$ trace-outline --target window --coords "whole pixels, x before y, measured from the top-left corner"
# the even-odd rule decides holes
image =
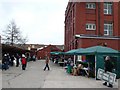
[[[96,7],[95,3],[86,3],[86,8],[91,9],[95,9]]]
[[[94,24],[87,23],[86,26],[86,30],[96,30],[96,25]]]
[[[107,35],[112,36],[113,34],[113,24],[111,23],[105,23],[104,26],[104,35]]]
[[[112,3],[108,2],[110,3],[104,3],[104,14],[112,14]]]

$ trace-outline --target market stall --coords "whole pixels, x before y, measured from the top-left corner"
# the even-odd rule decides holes
[[[51,56],[51,60],[55,63],[57,63],[61,66],[65,65],[64,64],[64,52],[50,52]]]
[[[97,72],[99,68],[104,69],[104,61],[106,56],[110,56],[112,59],[114,66],[114,71],[113,72],[117,74],[117,78],[120,78],[120,66],[119,68],[120,64],[120,52],[111,48],[100,46],[92,46],[94,47],[90,47],[80,51],[78,51],[74,54],[79,55],[86,55],[86,59],[89,63],[89,67],[93,67],[91,68],[96,71],[94,71],[95,73],[95,78],[97,76]]]
[[[120,52],[111,48],[100,46],[92,46],[94,47],[90,47],[85,49],[74,50],[74,53],[71,53],[71,55],[82,55],[86,56],[86,61],[88,62],[89,74],[90,75],[96,78],[97,78],[97,72],[99,68],[104,69],[104,60],[106,56],[110,56],[112,59],[114,66],[114,71],[112,72],[116,73],[118,79],[119,77],[120,79],[120,66],[119,68],[120,64]]]

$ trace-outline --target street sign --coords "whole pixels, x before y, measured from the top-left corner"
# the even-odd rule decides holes
[[[99,68],[97,74],[97,78],[101,80],[103,80],[110,83],[110,84],[114,84],[114,83],[116,79],[116,74],[114,73],[109,72],[105,72],[104,70]]]

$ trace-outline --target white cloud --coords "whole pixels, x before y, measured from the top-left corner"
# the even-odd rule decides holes
[[[29,3],[27,2],[35,3],[33,2],[40,3],[45,3],[43,4],[48,3],[56,3],[60,4],[60,2],[64,2],[69,0],[1,0],[1,2],[6,2],[4,3],[8,2],[12,2],[17,3],[15,2],[20,3],[22,2],[27,3],[25,2]]]

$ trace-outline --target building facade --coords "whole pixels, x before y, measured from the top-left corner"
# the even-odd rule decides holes
[[[86,48],[92,46],[101,45],[109,47],[120,51],[120,2],[84,2],[69,2],[66,9],[65,14],[65,50],[66,51],[73,49],[82,48]]]
[[[59,48],[55,45],[47,45],[49,46],[42,47],[38,49],[36,54],[38,59],[45,59],[47,55],[49,58],[50,56],[50,52],[57,52],[55,51],[62,52],[64,50]]]

